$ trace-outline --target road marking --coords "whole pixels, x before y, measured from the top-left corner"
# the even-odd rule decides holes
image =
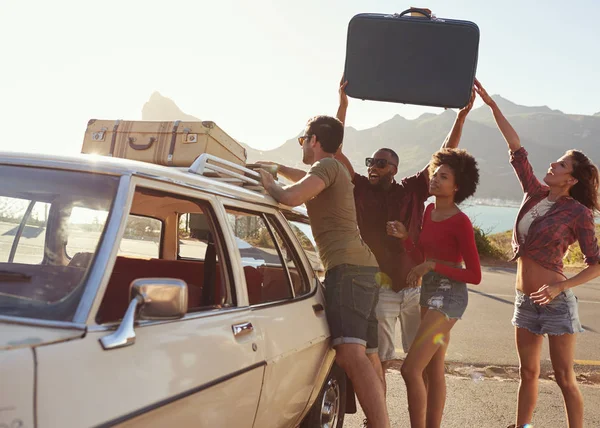
[[[592,360],[574,360],[574,363],[580,365],[599,366],[600,366],[600,361]]]
[[[513,294],[503,294],[489,293],[477,290],[477,294],[480,294],[484,296],[488,295],[489,296],[499,297],[508,298],[513,298],[516,296]],[[600,301],[595,301],[583,300],[579,299],[578,301],[579,303],[594,304],[600,304]]]

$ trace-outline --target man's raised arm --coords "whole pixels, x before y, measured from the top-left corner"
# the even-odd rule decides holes
[[[342,122],[342,125],[345,125],[345,122],[348,104],[348,98],[345,89],[348,82],[344,80],[343,76],[340,82],[339,93],[339,105],[337,113],[336,118]],[[350,174],[351,178],[354,178],[355,171],[354,170],[351,163],[342,150],[343,148],[343,143],[339,148],[334,157],[346,167]]]

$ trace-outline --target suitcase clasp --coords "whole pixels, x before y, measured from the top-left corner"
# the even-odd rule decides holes
[[[105,131],[106,133],[107,129],[106,127],[102,127],[100,131],[96,132],[93,132],[91,138],[92,136],[92,141],[104,141],[105,135]]]
[[[198,141],[198,134],[194,134],[190,133],[190,128],[184,128],[183,133],[183,142],[184,144],[188,144],[197,143]]]

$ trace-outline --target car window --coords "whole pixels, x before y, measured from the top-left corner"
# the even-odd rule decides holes
[[[65,224],[68,229],[69,238],[65,248],[67,256],[72,260],[77,255],[93,252],[95,245],[102,230],[102,225],[107,221],[108,211],[96,210],[87,208],[75,207]],[[118,255],[123,256],[144,258],[159,257],[160,239],[162,228],[162,222],[154,218],[129,215],[127,219],[124,234],[124,239],[120,242]]]
[[[71,322],[86,284],[87,270],[102,238],[108,216],[98,218],[86,217],[87,210],[107,212],[112,205],[120,178],[106,175],[30,167],[5,166],[0,169],[0,269],[0,314],[12,316]],[[93,232],[85,226],[93,224]],[[71,255],[66,251],[71,246]],[[85,248],[81,253],[76,249]],[[75,218],[78,226],[74,228]]]
[[[236,239],[237,247],[241,257],[243,270],[245,275],[250,304],[255,305],[293,298],[290,282],[289,274],[282,259],[282,252],[275,241],[272,229],[268,227],[263,214],[227,209],[227,219]]]
[[[281,227],[277,220],[274,216],[268,215],[266,217],[275,237],[281,251],[281,253],[289,272],[295,297],[297,297],[308,294],[310,291],[310,285],[306,276],[302,269],[302,265],[295,251],[284,237],[281,231]]]
[[[179,218],[178,227],[178,259],[201,260],[205,260],[210,246],[214,244],[214,239],[211,227],[209,223],[211,218],[205,213],[182,213]],[[217,260],[218,262],[218,253],[216,255]]]
[[[114,322],[122,318],[130,301],[129,289],[132,282],[141,278],[176,278],[186,282],[188,293],[188,313],[227,308],[235,305],[235,299],[230,287],[228,269],[218,260],[222,260],[222,248],[220,236],[214,225],[212,210],[207,202],[181,195],[142,188],[136,188],[127,224],[126,232],[119,246],[121,250],[115,264],[102,302],[97,315],[97,322],[102,323]]]
[[[127,219],[124,236],[120,243],[118,255],[126,257],[153,258],[159,258],[160,250],[160,246],[163,224],[160,219],[144,216],[130,214]]]
[[[0,262],[31,264],[39,264],[43,262],[45,251],[45,239],[48,217],[49,203],[24,199],[7,197],[0,197]]]
[[[286,217],[291,228],[308,258],[313,269],[321,281],[324,280],[325,269],[322,263],[316,246],[316,242],[312,233],[312,230],[307,220],[303,221],[296,219],[286,214]]]
[[[76,256],[79,258],[81,254],[89,253],[93,252],[103,227],[107,220],[108,214],[108,210],[101,210],[82,207],[74,207],[65,222],[68,232],[68,239],[65,248],[67,257],[71,260]]]

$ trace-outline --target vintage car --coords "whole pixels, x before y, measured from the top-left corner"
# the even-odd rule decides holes
[[[0,427],[88,427],[105,426],[142,427],[342,427],[346,404],[346,377],[334,363],[319,276],[323,274],[305,211],[281,206],[254,186],[210,177],[204,169],[216,159],[201,157],[189,168],[166,167],[134,161],[89,155],[67,157],[12,153],[0,153]],[[237,176],[250,176],[244,168]]]

